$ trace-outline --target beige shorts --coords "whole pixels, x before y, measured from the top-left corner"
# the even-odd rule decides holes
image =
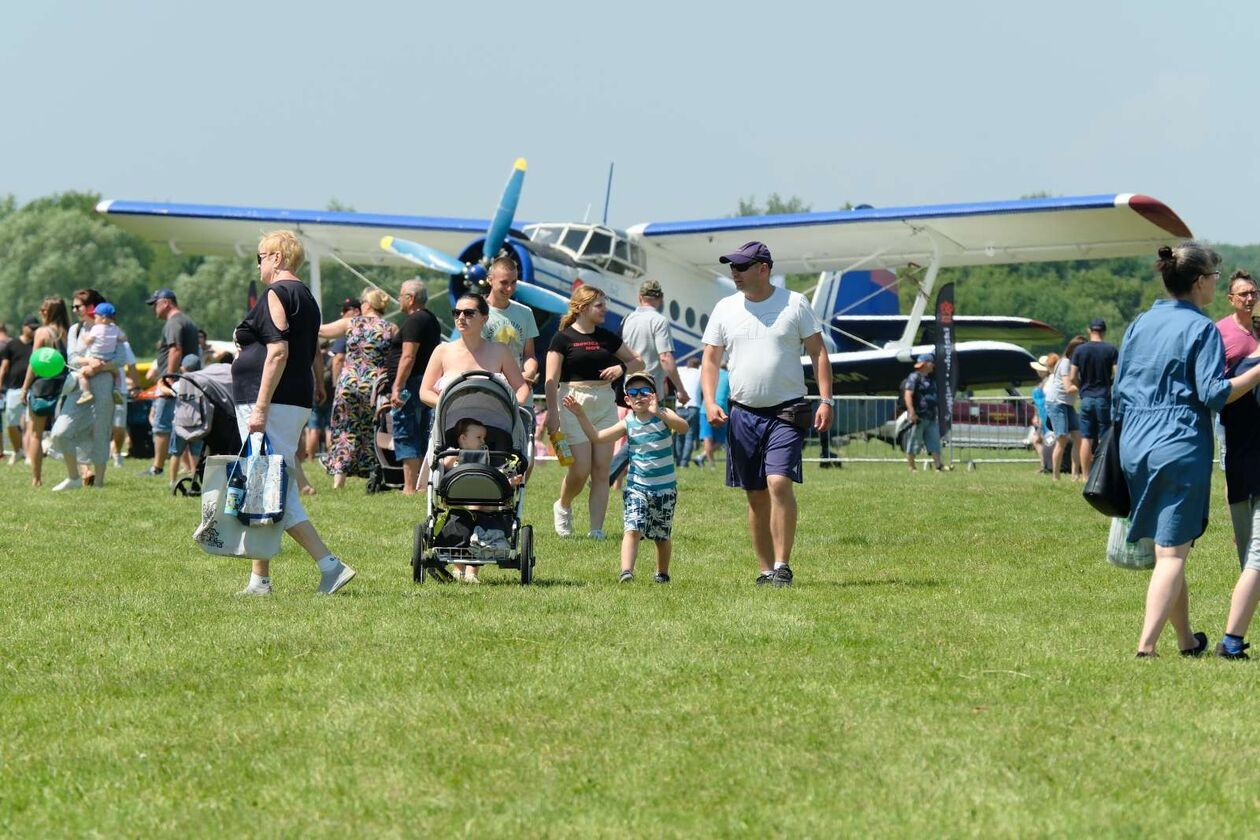
[[[587,417],[597,431],[613,426],[620,420],[611,383],[604,382],[570,382],[561,384],[559,393],[561,402],[566,395],[571,394],[582,407]],[[561,429],[572,444],[590,443],[574,415],[567,409],[560,407]]]

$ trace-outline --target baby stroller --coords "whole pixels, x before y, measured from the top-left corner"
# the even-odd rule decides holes
[[[369,494],[402,488],[405,480],[401,461],[395,455],[393,437],[393,424],[390,399],[390,382],[382,377],[374,383],[370,399],[375,415],[373,441],[373,451],[375,460],[370,469],[365,492]]]
[[[532,583],[535,560],[532,525],[521,525],[525,486],[512,486],[504,470],[526,475],[532,456],[533,418],[528,408],[519,407],[511,389],[490,374],[476,370],[459,375],[442,391],[434,416],[428,453],[430,472],[424,518],[415,528],[412,562],[413,579],[421,584],[428,573],[445,582],[453,578],[445,566],[449,563],[519,569],[522,584]],[[487,428],[486,450],[468,451],[458,450],[457,425],[464,419],[473,419]],[[506,537],[505,546],[473,545],[470,539],[477,521],[496,520]],[[460,461],[447,467],[445,460],[454,455]]]
[[[201,370],[171,376],[177,399],[172,434],[187,442],[203,441],[203,448],[193,475],[179,480],[172,490],[172,495],[199,496],[206,458],[211,455],[235,455],[241,450],[242,442],[239,435],[232,392],[231,366],[227,364],[213,364]]]

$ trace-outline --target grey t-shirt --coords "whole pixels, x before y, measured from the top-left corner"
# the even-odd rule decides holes
[[[661,353],[674,353],[674,345],[668,320],[652,306],[640,306],[623,320],[621,332],[623,341],[640,356],[644,363],[646,372],[654,378],[659,396],[663,396],[665,392],[665,380],[660,361]]]
[[[523,363],[524,346],[527,340],[538,337],[539,333],[532,308],[510,300],[506,309],[498,309],[491,304],[486,324],[482,334],[485,340],[503,343],[509,346],[518,362]]]
[[[160,370],[166,373],[167,359],[170,349],[176,346],[180,347],[179,356],[180,360],[186,355],[199,353],[199,346],[198,327],[188,316],[181,311],[172,316],[165,321],[158,347],[157,365]]]

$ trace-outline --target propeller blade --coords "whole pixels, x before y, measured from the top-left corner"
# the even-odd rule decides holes
[[[466,266],[461,261],[429,246],[385,235],[380,241],[380,245],[383,249],[424,267],[447,274],[465,274]]]
[[[559,294],[530,283],[519,282],[512,297],[518,301],[533,308],[556,314],[562,314],[568,310],[569,299]]]
[[[499,204],[487,233],[483,249],[484,256],[491,259],[497,256],[505,241],[519,201],[526,169],[526,159],[518,158],[515,162],[513,171],[506,185]]]

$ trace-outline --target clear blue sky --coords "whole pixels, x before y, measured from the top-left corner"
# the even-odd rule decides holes
[[[863,202],[881,206],[1011,198],[1038,190],[1059,194],[1145,192],[1167,202],[1203,238],[1236,243],[1260,242],[1256,32],[1260,31],[1260,4],[1223,2],[893,3],[508,3],[72,2],[5,3],[0,11],[0,71],[4,128],[0,132],[0,189],[23,200],[67,189],[95,190],[110,198],[321,208],[333,197],[364,211],[488,217],[517,155],[530,161],[519,218],[567,221],[601,213],[608,162],[617,164],[610,221],[617,225],[727,215],[742,196],[797,195],[818,211]]]

